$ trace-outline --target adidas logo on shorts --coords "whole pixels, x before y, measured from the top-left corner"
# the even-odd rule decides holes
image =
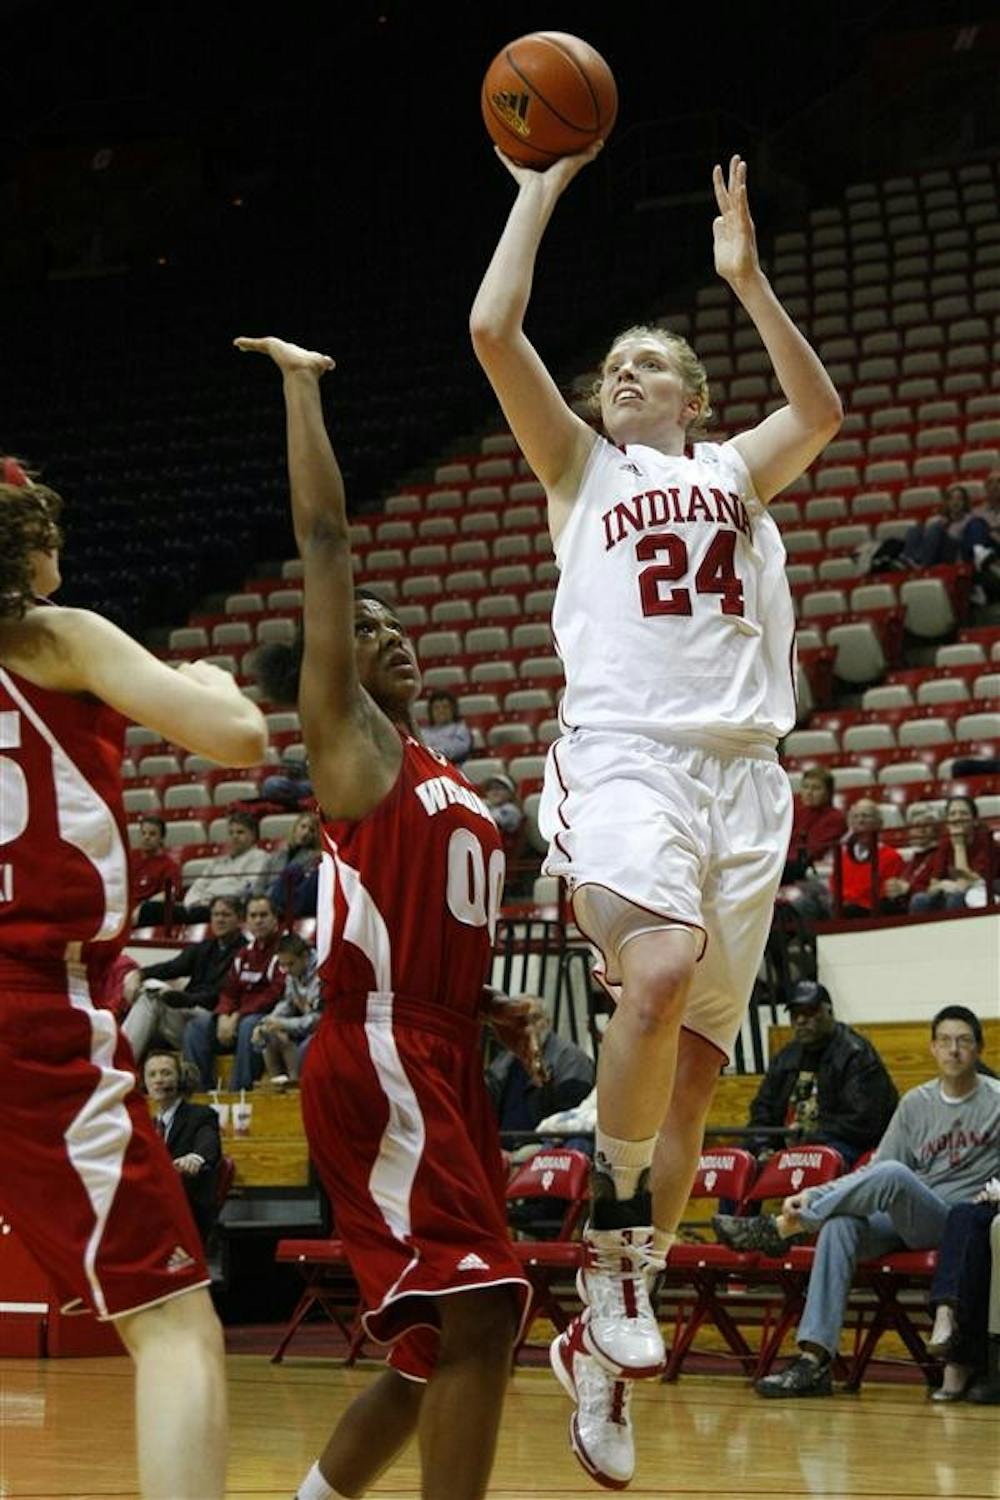
[[[474,1253],[469,1253],[460,1260],[457,1266],[457,1271],[484,1270],[489,1270],[490,1268],[487,1262]]]
[[[188,1270],[194,1266],[194,1258],[178,1244],[171,1253],[166,1264],[167,1273],[175,1273]]]

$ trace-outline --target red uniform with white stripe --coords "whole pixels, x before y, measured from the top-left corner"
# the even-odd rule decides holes
[[[400,1372],[422,1379],[432,1368],[436,1337],[410,1331],[437,1328],[435,1296],[508,1283],[525,1299],[528,1288],[506,1231],[505,1182],[495,1122],[483,1080],[479,1016],[504,878],[504,859],[498,831],[486,805],[452,765],[413,738],[403,736],[403,759],[398,780],[389,795],[363,820],[325,825],[319,900],[318,950],[326,997],[323,1019],[307,1056],[302,1085],[303,1115],[312,1154],[333,1204],[336,1225],[367,1304],[366,1328],[378,1340],[391,1343],[408,1334],[392,1358]]]
[[[94,1008],[89,988],[116,958],[124,941],[129,907],[128,857],[120,782],[125,720],[97,700],[43,689],[0,666],[0,1211],[19,1232],[68,1305],[81,1303],[103,1317],[118,1316],[208,1281],[197,1233],[180,1183],[135,1085],[133,1059],[110,1011]]]

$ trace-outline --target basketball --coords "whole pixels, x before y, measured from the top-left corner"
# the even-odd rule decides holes
[[[614,125],[618,104],[616,81],[607,63],[589,43],[567,33],[548,31],[527,34],[504,47],[491,62],[483,81],[481,96],[482,111],[489,135],[502,152],[518,165],[542,169],[561,157],[583,151],[596,140],[606,138]]]

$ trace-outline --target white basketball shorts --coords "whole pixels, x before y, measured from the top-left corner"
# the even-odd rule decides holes
[[[568,881],[578,926],[600,955],[597,976],[614,995],[621,988],[620,950],[637,933],[667,926],[690,928],[699,944],[699,958],[688,995],[683,1025],[712,1043],[729,1059],[760,966],[790,835],[793,799],[786,774],[768,749],[708,749],[678,742],[668,744],[641,735],[575,729],[550,746],[538,825],[550,844],[543,871]],[[621,903],[602,899],[605,891],[625,900],[631,909],[623,922]]]

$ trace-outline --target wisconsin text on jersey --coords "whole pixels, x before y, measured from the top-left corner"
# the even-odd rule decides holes
[[[414,789],[426,813],[431,816],[454,804],[461,805],[485,818],[492,825],[494,821],[488,807],[478,795],[469,787],[447,777],[435,777],[416,785]]]
[[[610,550],[632,532],[640,532],[652,527],[700,522],[711,525],[721,524],[734,527],[752,540],[752,527],[745,504],[737,493],[709,486],[707,499],[699,485],[650,489],[618,502],[601,516],[605,534],[605,550]]]

